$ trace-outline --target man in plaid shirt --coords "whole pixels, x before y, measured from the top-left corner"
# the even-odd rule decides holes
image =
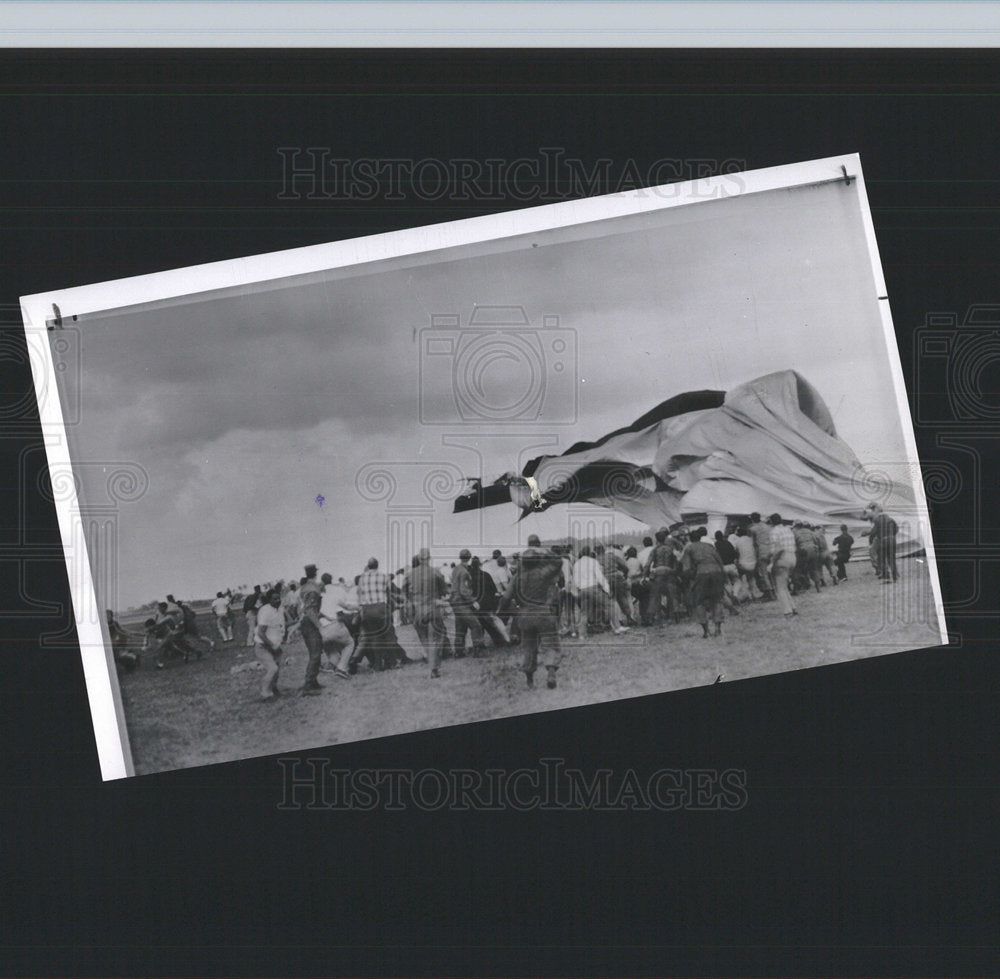
[[[358,600],[361,616],[359,641],[351,661],[358,662],[367,654],[374,669],[383,670],[386,666],[383,646],[387,641],[391,625],[390,598],[390,575],[378,571],[379,561],[373,557],[368,560],[366,569],[360,576],[357,584]]]
[[[783,524],[780,514],[774,513],[768,518],[770,550],[770,569],[773,579],[776,598],[785,616],[789,617],[798,614],[792,602],[788,587],[789,576],[796,563],[796,539],[792,529]]]

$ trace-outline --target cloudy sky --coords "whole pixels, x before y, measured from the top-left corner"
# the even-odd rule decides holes
[[[907,459],[855,194],[838,183],[675,208],[604,224],[579,241],[537,234],[514,251],[366,274],[300,286],[91,319],[81,324],[80,424],[69,433],[76,461],[140,464],[150,476],[147,493],[119,509],[117,595],[108,598],[121,609],[170,593],[200,598],[227,587],[298,575],[309,561],[339,577],[356,575],[371,554],[395,563],[412,551],[409,527],[430,525],[436,556],[445,557],[465,544],[486,555],[495,546],[512,549],[530,532],[562,537],[567,531],[566,507],[517,523],[513,506],[454,516],[449,512],[464,475],[489,479],[543,452],[561,452],[576,440],[597,438],[684,389],[725,389],[770,371],[794,367],[816,386],[830,407],[840,435],[866,464]],[[531,326],[483,339],[464,331],[476,306],[486,320],[499,316],[492,306],[523,310]],[[95,505],[107,497],[100,465],[81,469],[82,500]],[[455,385],[466,395],[464,419],[454,403]],[[636,528],[628,518],[615,515],[615,530]]]

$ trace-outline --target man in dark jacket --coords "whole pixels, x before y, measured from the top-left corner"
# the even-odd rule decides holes
[[[690,542],[685,550],[682,562],[683,569],[692,578],[692,594],[695,616],[702,626],[704,638],[709,638],[709,617],[715,622],[715,636],[721,635],[721,625],[723,618],[723,602],[726,580],[726,576],[720,556],[715,546],[704,541],[705,528],[699,528],[692,533]]]
[[[877,571],[884,584],[897,581],[898,575],[896,560],[896,540],[898,529],[896,521],[885,513],[880,505],[873,503],[866,510],[866,518],[871,521],[870,541],[877,558]]]
[[[522,668],[529,688],[533,687],[539,651],[544,647],[544,664],[548,673],[547,688],[556,688],[556,675],[562,656],[558,630],[558,601],[562,564],[560,556],[542,547],[538,536],[532,535],[528,539],[528,547],[521,555],[518,571],[508,585],[504,597],[516,604],[524,653]]]
[[[662,596],[668,597],[668,613],[674,616],[676,622],[679,618],[679,585],[677,572],[678,562],[674,544],[669,537],[668,528],[662,528],[655,533],[656,542],[648,558],[644,571],[650,580],[649,596],[644,616],[644,625],[654,625],[661,611]]]
[[[403,587],[403,591],[412,609],[414,627],[420,639],[430,666],[430,676],[437,679],[440,675],[439,668],[447,637],[444,619],[444,608],[446,604],[447,586],[443,575],[431,565],[430,551],[425,548],[419,552],[416,563],[407,574]]]
[[[854,539],[848,532],[847,525],[840,525],[841,534],[832,541],[837,548],[837,553],[835,561],[837,572],[837,580],[842,581],[847,580],[846,569],[846,565],[850,558]]]
[[[469,568],[472,553],[466,549],[461,549],[459,556],[459,564],[454,567],[451,578],[451,589],[449,599],[454,614],[455,624],[455,632],[454,655],[458,658],[465,657],[465,642],[467,633],[471,634],[474,655],[483,648],[483,629],[476,615],[480,606],[473,592],[471,574]]]
[[[470,562],[469,568],[474,598],[479,607],[475,611],[475,615],[483,629],[491,638],[495,647],[503,647],[509,644],[506,635],[502,632],[494,618],[499,602],[499,598],[494,578],[483,569],[479,558],[475,555]]]

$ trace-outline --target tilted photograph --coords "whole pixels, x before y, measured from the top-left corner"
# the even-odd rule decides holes
[[[47,490],[57,506],[104,778],[144,774],[724,683],[948,643],[924,489],[859,157],[848,156],[735,173],[88,286],[54,282],[60,290],[21,299],[49,464]]]

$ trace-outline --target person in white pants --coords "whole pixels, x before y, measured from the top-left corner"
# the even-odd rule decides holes
[[[212,609],[216,617],[217,628],[223,642],[231,642],[233,639],[233,628],[232,619],[229,606],[229,598],[219,591],[216,598],[212,603]]]
[[[261,689],[261,699],[265,702],[270,702],[276,699],[279,693],[277,683],[286,630],[284,613],[281,608],[281,598],[279,590],[272,590],[268,596],[267,602],[257,613],[254,637],[257,655],[264,668]]]

